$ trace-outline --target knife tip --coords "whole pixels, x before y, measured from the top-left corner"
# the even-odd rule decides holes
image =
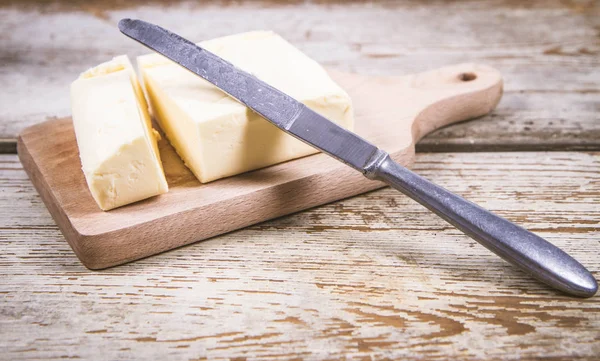
[[[127,18],[122,18],[118,23],[118,27],[121,32],[125,33],[130,27],[130,26],[134,21],[133,19]]]

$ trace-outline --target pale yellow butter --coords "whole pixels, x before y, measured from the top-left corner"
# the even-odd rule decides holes
[[[153,113],[167,137],[186,164],[201,182],[207,182],[315,153],[315,149],[286,134],[211,84],[158,54],[152,54],[138,57],[138,64]],[[350,99],[346,92],[335,83],[321,66],[276,34],[268,31],[256,31],[216,39],[200,43],[203,47],[300,101],[329,119],[348,129],[353,129],[353,113]]]
[[[71,84],[71,101],[73,122],[83,171],[92,196],[102,210],[108,210],[153,196],[167,192],[168,187],[163,171],[157,146],[158,133],[152,127],[146,102],[131,64],[126,56],[120,56],[85,72]]]

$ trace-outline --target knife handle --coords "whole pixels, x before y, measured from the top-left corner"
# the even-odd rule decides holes
[[[592,297],[598,289],[597,282],[589,271],[571,256],[542,238],[511,222],[431,182],[393,161],[389,155],[382,152],[379,159],[367,173],[368,178],[381,180],[418,202],[502,258],[550,286],[569,294],[580,297]]]

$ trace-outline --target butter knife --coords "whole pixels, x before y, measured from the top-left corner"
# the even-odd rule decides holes
[[[161,27],[140,20],[124,19],[119,22],[119,28],[124,34],[168,58],[216,86],[284,131],[361,172],[370,179],[382,181],[412,198],[499,256],[548,285],[566,293],[580,297],[592,297],[597,291],[598,285],[591,273],[576,260],[554,245],[521,227],[484,209],[477,205],[460,197],[416,174],[392,160],[389,154],[355,134],[335,124],[289,96],[195,44]]]

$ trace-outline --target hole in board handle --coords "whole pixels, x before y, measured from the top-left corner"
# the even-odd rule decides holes
[[[467,72],[463,73],[460,73],[458,76],[459,80],[466,82],[475,80],[477,77],[478,76],[474,73],[472,72]]]

